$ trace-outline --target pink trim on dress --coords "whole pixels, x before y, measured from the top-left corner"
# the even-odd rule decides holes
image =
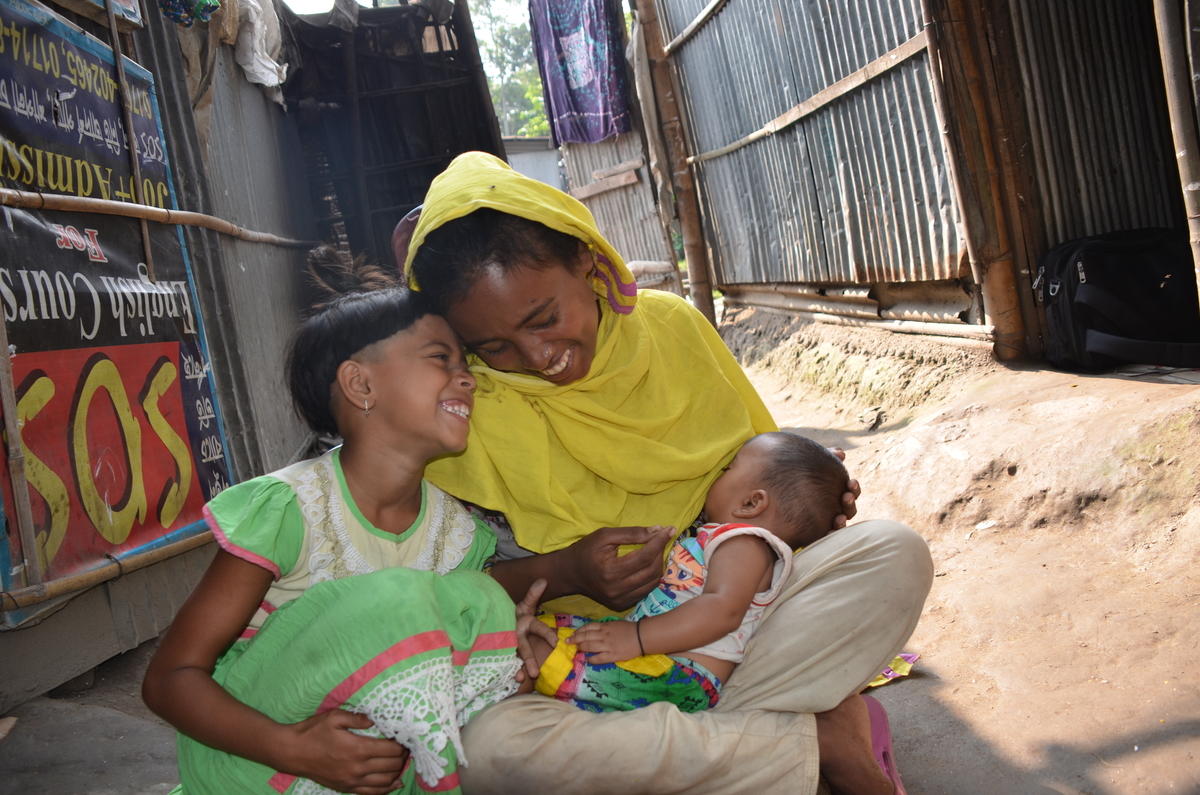
[[[430,792],[440,792],[449,791],[454,789],[460,787],[459,773],[456,771],[440,779],[434,786],[430,787],[426,786],[423,780],[419,775],[414,777],[417,784],[423,791]]]
[[[265,600],[264,600],[259,604],[259,609],[268,615],[274,612],[277,608]],[[259,630],[248,626],[239,636],[239,639],[248,639],[253,637],[257,634]]]
[[[318,707],[315,714],[321,714],[341,706],[355,693],[385,669],[411,656],[450,645],[449,636],[442,630],[431,630],[410,637],[394,645],[370,660],[332,689]],[[452,652],[452,664],[464,665],[474,652],[516,647],[516,632],[509,630],[480,635],[469,650],[456,651]],[[277,772],[269,779],[268,784],[277,792],[284,792],[297,779],[295,775]],[[458,774],[455,772],[439,781],[435,787],[425,791],[446,791],[458,786]]]
[[[355,693],[385,669],[405,659],[435,649],[451,646],[448,635],[442,630],[431,630],[410,637],[394,645],[370,660],[333,689],[319,705],[317,715],[342,705]],[[452,652],[452,662],[456,665],[463,665],[474,651],[493,650],[516,646],[516,631],[502,631],[479,636],[470,650]]]
[[[263,568],[271,572],[275,580],[280,580],[281,572],[278,566],[268,559],[234,544],[228,538],[213,515],[208,505],[203,507],[203,515],[208,526],[222,550],[241,559]]]
[[[390,647],[369,661],[332,689],[318,707],[315,714],[321,714],[343,704],[362,687],[386,668],[414,655],[450,645],[449,636],[442,630],[431,630],[410,637]]]

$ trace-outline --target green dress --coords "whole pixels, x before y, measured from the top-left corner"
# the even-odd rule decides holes
[[[515,607],[500,585],[478,570],[494,549],[495,537],[455,499],[425,482],[421,512],[411,528],[398,535],[371,528],[352,501],[335,452],[235,486],[213,499],[205,513],[222,549],[270,570],[277,576],[247,632],[219,660],[213,678],[237,699],[282,723],[294,723],[335,707],[367,714],[376,726],[364,734],[393,738],[408,748],[412,755],[399,792],[459,792],[457,766],[465,763],[458,729],[476,712],[516,691]],[[178,752],[182,793],[297,793],[328,792],[318,784],[212,748],[179,734]]]

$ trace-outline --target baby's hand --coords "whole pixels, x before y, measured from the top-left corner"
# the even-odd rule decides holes
[[[643,655],[637,636],[637,625],[633,621],[614,621],[591,623],[577,629],[570,638],[570,642],[578,646],[580,650],[589,653],[588,663],[601,664],[627,660]]]

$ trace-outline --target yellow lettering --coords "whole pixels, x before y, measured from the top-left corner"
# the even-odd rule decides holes
[[[19,148],[19,159],[20,163],[23,168],[21,172],[20,181],[27,185],[32,184],[34,179],[34,172],[32,162],[34,155],[34,148],[28,144],[22,144]]]
[[[100,195],[102,199],[109,200],[112,198],[112,188],[111,183],[112,169],[108,167],[103,168],[97,164],[93,164],[95,172],[100,188]]]
[[[46,182],[50,190],[62,193],[74,193],[74,172],[71,166],[72,159],[69,155],[54,153],[48,153],[46,165]]]
[[[94,173],[92,169],[92,164],[80,159],[75,159],[75,165],[77,188],[76,194],[83,197],[91,197],[94,185]]]
[[[129,401],[115,364],[103,354],[95,354],[85,366],[72,424],[71,444],[79,490],[85,511],[99,534],[112,544],[120,544],[128,538],[135,521],[145,521],[147,507],[142,468],[140,427],[133,416]],[[114,505],[97,489],[87,443],[88,412],[96,393],[100,388],[106,391],[120,422],[128,472],[128,479],[124,492]]]
[[[25,472],[28,484],[46,503],[49,518],[34,529],[43,570],[47,568],[54,559],[65,537],[69,525],[70,501],[68,490],[60,477],[28,449],[22,437],[21,446],[25,459]],[[34,376],[33,382],[18,395],[17,412],[19,422],[22,426],[37,416],[42,409],[54,396],[55,388],[50,378],[42,374]]]
[[[170,528],[178,517],[190,490],[192,479],[192,462],[189,448],[164,417],[158,406],[158,401],[177,379],[177,367],[167,358],[163,357],[156,364],[148,376],[139,401],[151,426],[174,460],[176,472],[168,480],[159,498],[157,509],[159,521],[164,528]]]

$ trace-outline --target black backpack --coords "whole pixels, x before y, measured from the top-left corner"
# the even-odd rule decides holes
[[[1185,233],[1164,229],[1141,229],[1078,239],[1057,246],[1042,257],[1033,287],[1038,301],[1044,304],[1046,317],[1045,356],[1053,364],[1067,370],[1100,371],[1131,362],[1179,367],[1200,367],[1200,307],[1197,300],[1197,285],[1190,247]]]

